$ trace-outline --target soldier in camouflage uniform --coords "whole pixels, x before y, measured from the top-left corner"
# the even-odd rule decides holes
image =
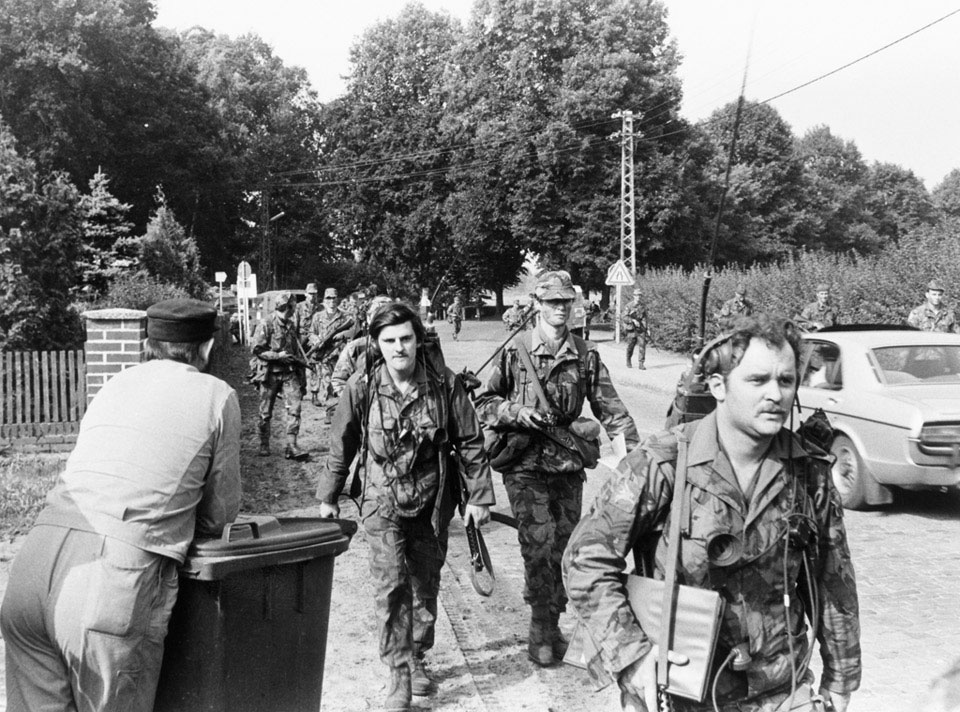
[[[582,457],[543,435],[541,426],[548,415],[541,411],[530,378],[539,378],[552,406],[559,425],[568,425],[581,414],[585,398],[611,438],[623,434],[628,450],[639,444],[639,436],[634,422],[619,397],[595,346],[570,333],[567,327],[575,292],[568,272],[548,272],[539,277],[535,297],[540,323],[530,332],[522,332],[505,348],[483,394],[477,400],[478,413],[485,428],[511,431],[511,436],[530,438],[518,459],[501,468],[512,510],[518,522],[518,536],[525,569],[524,600],[532,607],[527,653],[536,664],[546,667],[564,655],[566,645],[557,624],[567,600],[561,581],[560,559],[569,536],[580,517],[584,476]],[[522,339],[539,373],[529,375],[521,365],[516,340]]]
[[[315,283],[308,283],[305,288],[306,296],[305,300],[297,304],[295,315],[302,344],[305,350],[309,348],[310,325],[318,307],[316,299],[318,291]],[[319,390],[319,369],[312,369],[307,371],[307,387],[311,394],[311,398],[314,405],[319,405],[317,394]]]
[[[839,323],[836,309],[830,302],[830,290],[829,285],[822,283],[816,286],[816,301],[806,305],[797,319],[798,326],[809,331],[818,331],[823,328],[835,326]]]
[[[626,364],[629,369],[632,364],[632,358],[635,348],[638,354],[638,370],[645,370],[645,360],[646,344],[649,331],[647,320],[647,311],[642,299],[642,293],[639,289],[635,289],[633,302],[628,305],[621,318],[624,331],[626,335]]]
[[[448,307],[446,313],[446,320],[453,325],[453,339],[458,340],[464,316],[464,308],[460,296],[455,296],[453,301]]]
[[[718,408],[704,418],[651,438],[625,457],[571,537],[563,561],[566,590],[587,631],[588,669],[599,682],[618,680],[624,709],[655,712],[657,649],[638,624],[619,575],[636,543],[652,533],[655,541],[654,577],[664,579],[671,502],[680,437],[687,443],[685,499],[677,577],[683,584],[719,591],[725,603],[712,675],[721,712],[772,712],[791,696],[796,675],[795,703],[814,696],[805,662],[810,651],[806,627],[811,617],[823,660],[819,694],[841,712],[847,708],[850,693],[859,686],[861,667],[857,592],[838,493],[832,484],[830,455],[802,441],[784,426],[796,393],[799,339],[796,327],[780,318],[763,317],[738,321],[736,333],[709,358],[704,370]],[[734,533],[743,547],[734,561],[722,560],[708,544],[716,535]],[[710,702],[698,703],[671,696],[676,712],[706,712],[715,709]],[[807,591],[815,592],[812,606]]]
[[[321,516],[339,516],[337,501],[347,478],[351,462],[359,452],[366,470],[364,524],[370,549],[370,563],[380,635],[380,657],[392,670],[385,710],[400,712],[410,709],[411,695],[426,696],[436,689],[423,667],[423,654],[433,646],[440,576],[447,548],[449,522],[462,493],[465,501],[464,520],[479,526],[489,519],[489,506],[495,503],[491,475],[483,446],[482,430],[465,389],[449,369],[437,370],[423,354],[424,331],[416,311],[402,303],[394,303],[377,310],[368,330],[385,360],[351,378],[337,408],[331,432],[332,448],[318,488]]]
[[[751,316],[753,312],[753,303],[746,299],[746,286],[742,283],[738,283],[735,289],[735,297],[724,302],[720,310],[715,316],[719,333],[725,333],[729,331],[738,317],[743,316]]]
[[[354,324],[353,318],[339,309],[337,289],[327,288],[324,293],[323,308],[314,315],[309,328],[308,341],[309,348],[308,353],[315,365],[318,373],[317,384],[318,392],[312,394],[312,399],[315,404],[326,401],[330,394],[330,379],[340,351],[346,342],[353,338],[352,328]]]
[[[363,370],[366,360],[365,356],[368,346],[368,337],[365,333],[360,335],[345,345],[340,354],[331,376],[331,383],[332,399],[338,400],[346,386],[348,379],[359,370]],[[364,323],[368,323],[378,309],[392,301],[387,295],[378,295],[370,302]]]
[[[949,333],[960,333],[953,310],[942,305],[944,289],[942,283],[936,279],[929,282],[926,294],[926,301],[911,311],[907,319],[909,325],[921,330],[926,331]]]
[[[284,395],[287,417],[287,441],[284,454],[287,459],[304,459],[308,455],[298,447],[297,440],[300,427],[302,399],[305,392],[305,362],[302,357],[297,323],[294,317],[295,296],[289,292],[282,292],[278,294],[275,312],[267,316],[259,323],[254,336],[252,350],[256,360],[253,381],[259,390],[259,414],[260,456],[269,455],[270,425],[275,402],[281,391]]]

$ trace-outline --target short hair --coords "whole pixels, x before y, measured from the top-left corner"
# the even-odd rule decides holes
[[[795,366],[799,372],[800,352],[800,331],[792,321],[775,315],[761,313],[754,316],[741,316],[734,321],[732,330],[725,339],[715,345],[702,359],[702,372],[705,378],[718,373],[725,379],[733,369],[738,366],[751,341],[756,338],[771,346],[778,348],[788,344],[793,350]]]
[[[391,302],[380,307],[371,317],[368,328],[370,336],[375,342],[378,338],[379,334],[384,328],[410,322],[416,336],[418,344],[423,344],[426,336],[424,327],[416,310],[402,302]]]
[[[201,348],[208,340],[185,342],[173,342],[161,341],[147,337],[144,341],[144,361],[159,360],[169,360],[191,365],[195,365],[201,363]]]

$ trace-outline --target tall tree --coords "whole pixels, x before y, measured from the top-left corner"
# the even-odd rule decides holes
[[[75,264],[79,255],[82,216],[78,207],[79,193],[62,172],[44,176],[39,173],[34,161],[19,154],[16,142],[8,127],[0,119],[0,349],[43,349],[76,347],[83,340],[78,316],[71,307],[68,295],[76,280]]]
[[[933,203],[943,216],[950,218],[960,218],[960,169],[952,169],[934,189],[931,196]]]
[[[93,297],[103,294],[109,285],[110,279],[117,274],[117,270],[129,265],[124,263],[125,243],[132,233],[133,226],[126,217],[132,205],[119,201],[110,191],[108,177],[100,170],[89,181],[90,193],[80,196],[79,207],[83,216],[82,229],[82,241],[78,263],[79,279],[78,287],[86,296]]]
[[[600,286],[608,264],[619,256],[620,146],[610,135],[620,129],[620,122],[608,117],[624,108],[637,113],[636,131],[642,138],[636,148],[638,251],[643,254],[663,249],[673,223],[679,158],[685,128],[677,117],[681,88],[675,73],[680,58],[668,36],[664,7],[658,2],[640,3],[617,0],[478,0],[464,40],[448,75],[451,115],[458,142],[470,144],[459,154],[454,174],[459,190],[467,197],[456,204],[469,210],[471,193],[479,189],[499,197],[490,203],[497,208],[486,215],[487,234],[501,234],[521,249],[537,252],[547,264],[569,268],[585,286]]]
[[[938,216],[936,209],[924,184],[913,172],[894,164],[875,162],[868,171],[867,184],[866,209],[870,213],[874,228],[882,241],[895,242],[915,229],[935,224]]]
[[[156,199],[157,206],[147,227],[146,233],[138,239],[140,270],[159,282],[182,288],[193,297],[204,297],[205,285],[200,272],[199,252],[196,243],[178,222],[173,211],[167,203],[163,190],[158,187]]]

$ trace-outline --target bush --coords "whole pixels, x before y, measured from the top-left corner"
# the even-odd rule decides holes
[[[716,333],[715,316],[724,301],[732,297],[737,283],[744,283],[755,311],[767,311],[790,317],[797,316],[804,306],[814,300],[816,285],[822,282],[831,285],[833,303],[838,309],[841,323],[874,323],[903,324],[911,309],[923,301],[928,281],[937,277],[946,283],[948,303],[953,289],[960,293],[960,283],[949,278],[960,273],[960,242],[953,237],[960,229],[960,223],[949,223],[934,227],[923,227],[874,255],[862,257],[855,254],[801,253],[778,264],[745,268],[733,267],[715,272],[711,281],[706,312],[707,339]],[[700,302],[705,268],[701,266],[691,271],[669,268],[647,270],[639,279],[648,313],[652,344],[660,348],[683,353],[692,352],[697,346]]]
[[[145,310],[151,305],[159,301],[176,298],[186,298],[190,296],[185,289],[158,280],[143,272],[138,272],[133,274],[120,276],[111,284],[105,296],[94,307],[100,309],[121,308]]]

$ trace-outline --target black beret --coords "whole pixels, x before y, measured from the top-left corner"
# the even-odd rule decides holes
[[[147,336],[158,341],[171,342],[200,342],[208,340],[218,328],[216,324],[217,310],[210,304],[192,299],[170,299],[153,304],[147,310]]]

